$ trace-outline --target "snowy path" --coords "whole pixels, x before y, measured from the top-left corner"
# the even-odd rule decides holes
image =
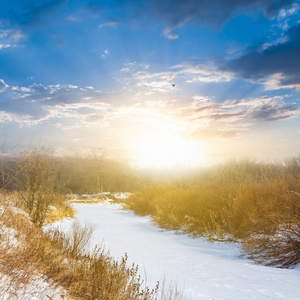
[[[149,222],[149,218],[135,216],[132,212],[122,210],[120,206],[115,204],[101,204],[74,204],[74,208],[78,211],[76,218],[82,223],[90,223],[97,224],[97,228],[94,234],[93,244],[104,244],[106,248],[111,250],[111,255],[116,258],[120,258],[126,251],[129,257],[129,262],[137,262],[142,276],[146,271],[147,283],[150,287],[154,287],[157,280],[162,282],[164,275],[167,281],[176,281],[179,288],[184,289],[184,294],[192,299],[213,299],[217,300],[224,299],[251,299],[255,300],[264,299],[287,299],[291,300],[300,299],[300,270],[290,270],[267,267],[256,265],[248,260],[238,258],[239,250],[234,244],[211,243],[166,231],[162,231]],[[64,230],[68,228],[73,220],[63,220],[57,224]]]

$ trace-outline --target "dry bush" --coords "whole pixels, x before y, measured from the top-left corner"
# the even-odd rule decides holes
[[[10,204],[9,206],[4,208],[0,217],[0,226],[1,230],[0,239],[0,272],[1,278],[0,299],[29,299],[30,295],[39,297],[42,299],[46,299],[46,297],[53,299],[61,298],[60,295],[65,296],[66,292],[49,278],[40,273],[34,265],[34,253],[28,252],[27,244],[28,236],[34,237],[38,234],[34,225],[30,222],[28,214]],[[7,198],[9,198],[9,194],[5,193]]]
[[[94,224],[86,224],[82,227],[79,222],[75,221],[67,232],[62,232],[57,229],[52,229],[46,233],[50,237],[52,241],[59,245],[59,248],[64,249],[70,256],[75,257],[84,256],[90,245],[90,241],[93,234],[96,228]]]
[[[279,267],[293,267],[300,263],[300,190],[299,182],[293,180],[277,180],[261,188],[265,195],[264,200],[260,205],[261,209],[259,212],[260,218],[255,215],[253,216],[255,224],[248,232],[248,236],[245,236],[242,245],[245,252],[250,258],[260,263],[267,265],[273,265]],[[257,223],[261,226],[258,229]]]
[[[170,300],[174,299],[179,300],[187,300],[190,299],[186,297],[184,293],[178,286],[177,282],[170,282],[167,286],[165,279],[164,279],[160,288],[160,294],[159,299],[162,300]]]
[[[13,178],[14,186],[18,193],[17,193],[19,200],[16,204],[30,214],[31,220],[37,225],[41,227],[46,221],[54,221],[62,217],[68,216],[72,217],[74,213],[69,205],[67,204],[66,197],[61,194],[62,183],[59,178],[58,169],[55,161],[47,148],[41,146],[26,151],[17,159]]]
[[[132,169],[129,165],[121,161],[108,159],[102,152],[96,152],[89,156],[77,156],[61,158],[57,160],[62,181],[66,184],[64,190],[69,193],[71,192],[77,194],[91,194],[105,191],[116,192],[123,192],[127,191],[129,192],[136,188],[139,184],[139,180]]]
[[[300,263],[300,224],[290,224],[288,225],[281,225],[278,230],[274,234],[270,235],[265,234],[263,235],[253,234],[244,240],[242,244],[243,249],[248,257],[259,263],[269,266],[283,267],[284,268],[294,267]]]
[[[279,225],[299,222],[300,218],[300,210],[299,205],[300,194],[298,191],[300,187],[298,182],[291,182],[286,179],[279,178],[278,179],[263,185],[254,185],[244,186],[236,197],[234,205],[232,209],[232,214],[230,220],[230,232],[234,235],[241,238],[247,237],[254,232],[264,234],[272,234],[277,230]]]
[[[221,186],[215,187],[206,184],[197,190],[178,188],[174,186],[164,187],[156,187],[147,189],[135,194],[124,200],[127,208],[134,210],[137,214],[144,215],[148,214],[152,216],[155,222],[164,228],[178,230],[195,235],[203,235],[210,237],[216,235],[221,239],[227,231],[227,223],[228,213],[232,205],[232,194],[231,187],[225,187]]]
[[[73,218],[76,212],[75,211],[71,206],[68,198],[64,195],[57,193],[54,198],[52,205],[48,207],[48,209],[44,222],[47,223],[58,221],[64,218]]]
[[[49,211],[49,206],[55,202],[57,196],[57,192],[55,188],[56,182],[56,169],[54,161],[46,148],[40,146],[40,148],[24,151],[23,155],[19,159],[17,165],[15,185],[19,191],[19,198],[24,208],[29,214],[33,222],[40,226],[42,226]]]
[[[235,241],[241,241],[245,252],[252,258],[259,262],[284,267],[293,266],[299,262],[299,252],[300,196],[300,157],[288,160],[285,164],[268,164],[264,165],[249,161],[228,163],[221,166],[212,171],[206,180],[193,189],[170,186],[149,188],[136,193],[124,200],[127,209],[131,209],[141,215],[151,215],[153,220],[163,228],[176,230],[198,236],[199,235],[212,239]]]
[[[279,177],[283,176],[284,170],[282,164],[272,162],[266,163],[257,162],[255,159],[249,158],[245,158],[238,160],[231,160],[213,167],[208,171],[207,178],[205,182],[210,184],[228,186],[228,185],[235,186],[267,183],[274,180]]]
[[[142,282],[137,273],[137,266],[128,267],[126,254],[120,263],[111,258],[109,254],[100,248],[96,248],[89,254],[83,251],[84,244],[88,243],[88,239],[91,235],[92,229],[89,227],[81,228],[77,224],[66,241],[66,235],[57,231],[44,233],[39,227],[34,226],[29,219],[27,215],[14,209],[5,211],[1,216],[1,223],[5,221],[5,228],[13,228],[16,232],[15,237],[18,240],[13,242],[13,246],[4,240],[4,236],[0,235],[0,261],[5,261],[5,264],[0,264],[0,273],[9,275],[16,286],[29,283],[36,274],[42,274],[67,290],[70,297],[74,299],[102,299],[113,300],[118,299],[123,300],[134,299],[156,299],[157,290],[142,289]]]
[[[230,234],[239,239],[242,239],[248,236],[253,232],[262,233],[262,231],[272,231],[273,225],[266,216],[266,213],[269,213],[270,206],[274,206],[274,202],[276,199],[276,192],[273,196],[273,192],[270,195],[270,190],[265,188],[265,186],[261,185],[250,185],[241,187],[240,191],[234,200],[234,204],[230,212],[230,216],[228,219],[228,227]]]
[[[64,204],[59,204],[54,206],[50,206],[44,222],[46,223],[50,223],[61,220],[61,219],[66,218],[73,218],[75,214],[75,210],[71,207],[69,203],[62,203]]]
[[[123,199],[126,205],[126,207],[124,208],[134,210],[135,213],[140,216],[151,215],[155,214],[156,210],[155,211],[156,197],[160,196],[162,188],[160,187],[154,187],[152,188],[146,189],[139,192],[133,194],[129,197],[127,199]]]

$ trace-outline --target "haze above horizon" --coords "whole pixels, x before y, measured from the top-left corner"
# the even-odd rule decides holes
[[[217,161],[246,156],[262,159],[279,159],[300,154],[300,2],[291,0],[219,1],[190,0],[155,1],[41,0],[21,0],[15,1],[3,0],[0,15],[0,135],[7,145],[19,145],[14,152],[34,140],[41,140],[54,147],[56,155],[67,155],[78,152],[87,154],[100,149],[112,157],[121,157],[140,167],[167,168],[172,165],[193,166],[209,165]]]

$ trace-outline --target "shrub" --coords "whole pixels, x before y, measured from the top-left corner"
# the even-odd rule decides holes
[[[29,214],[33,222],[39,226],[42,226],[45,221],[46,217],[49,212],[49,207],[54,204],[59,196],[56,179],[56,172],[57,170],[53,159],[46,148],[41,147],[39,148],[25,151],[18,161],[18,166],[16,172],[16,185],[19,191],[19,199],[24,208]]]
[[[263,235],[253,234],[249,237],[244,240],[242,244],[243,249],[248,257],[259,263],[269,266],[274,266],[281,267],[285,268],[294,267],[300,263],[300,224],[291,224],[289,225],[281,225],[277,231],[272,235]]]
[[[134,210],[138,215],[151,215],[153,221],[163,228],[176,230],[197,236],[201,236],[214,240],[240,241],[246,254],[257,262],[284,267],[293,266],[299,263],[299,243],[300,237],[299,233],[300,215],[300,167],[299,158],[287,160],[286,164],[278,165],[267,164],[265,165],[250,161],[225,164],[213,170],[207,178],[193,188],[179,188],[175,186],[168,186],[152,187],[141,191],[124,200],[126,208]]]
[[[60,285],[67,291],[69,296],[73,299],[100,300],[104,299],[111,300],[119,299],[122,300],[148,300],[155,299],[157,294],[157,289],[151,290],[146,287],[142,289],[143,282],[137,274],[138,269],[137,266],[127,267],[127,256],[126,254],[120,263],[116,261],[103,249],[97,247],[89,253],[83,252],[83,244],[88,241],[86,234],[90,237],[91,229],[89,226],[82,228],[77,224],[73,229],[70,240],[65,240],[65,234],[58,231],[52,231],[44,233],[40,228],[31,223],[28,217],[19,210],[13,209],[7,209],[1,216],[0,221],[0,225],[6,228],[13,228],[14,235],[19,240],[8,243],[4,235],[0,235],[0,261],[5,261],[5,265],[0,263],[0,273],[5,274],[11,277],[11,284],[17,288],[44,275],[51,281],[53,285]],[[47,298],[47,296],[41,291],[41,298]]]
[[[232,198],[230,188],[221,186],[215,187],[207,185],[196,190],[192,189],[180,188],[173,186],[148,188],[125,199],[126,208],[134,210],[138,215],[151,215],[154,221],[164,228],[177,230],[196,235],[204,235],[209,237],[215,235],[222,238],[227,229],[227,219],[232,203]]]
[[[51,238],[55,242],[70,255],[74,257],[82,256],[86,254],[85,251],[89,248],[91,238],[96,227],[92,224],[81,226],[78,221],[74,221],[72,225],[68,232],[64,233],[57,230],[52,229],[48,234]]]

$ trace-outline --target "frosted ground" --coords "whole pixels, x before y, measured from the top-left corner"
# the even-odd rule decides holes
[[[187,299],[231,299],[258,299],[287,299],[291,300],[300,299],[300,268],[292,269],[281,269],[263,266],[255,264],[249,260],[240,257],[240,250],[235,244],[211,243],[184,235],[177,234],[171,231],[163,231],[151,223],[149,217],[137,217],[133,212],[123,210],[120,204],[99,203],[97,204],[73,204],[77,212],[76,218],[80,223],[96,224],[97,228],[93,236],[91,247],[97,245],[104,245],[116,259],[120,259],[126,252],[129,257],[129,263],[136,262],[139,266],[139,272],[151,288],[155,287],[156,281],[177,283],[179,289],[183,290]],[[63,220],[54,224],[63,230],[67,230],[74,220]]]
[[[68,294],[66,290],[44,275],[33,269],[31,276],[20,270],[12,270],[9,274],[0,273],[0,300],[38,300],[47,299],[58,300],[65,299]],[[7,227],[2,223],[0,217],[0,230],[2,237],[1,242],[7,244],[12,252],[15,246],[20,246],[20,243],[16,237],[20,234],[15,229]],[[21,210],[15,207],[11,207],[12,211],[22,214],[29,218],[28,214]],[[4,212],[6,208],[0,205],[0,215]],[[0,264],[5,264],[5,261],[0,261]]]

